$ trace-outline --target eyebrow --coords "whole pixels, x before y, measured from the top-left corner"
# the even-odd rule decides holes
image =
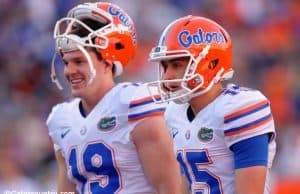
[[[76,57],[71,57],[68,61],[73,61],[81,60],[85,59],[81,56],[74,56]],[[62,59],[66,64],[67,60],[64,58]]]
[[[189,61],[189,57],[178,57],[180,58],[176,58],[168,60],[164,60],[161,62],[169,62],[182,61],[182,62]]]
[[[162,65],[176,62],[182,63],[186,63],[190,60],[187,58],[177,58],[169,60],[164,60],[159,63],[162,64]]]

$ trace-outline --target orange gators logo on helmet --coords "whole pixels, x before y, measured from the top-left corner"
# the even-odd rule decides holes
[[[134,45],[135,44],[137,43],[137,38],[136,29],[134,23],[128,14],[123,10],[116,5],[115,5],[111,3],[101,2],[103,3],[98,3],[98,8],[105,10],[105,11],[113,17],[113,21],[112,21],[114,25],[119,26],[117,27],[123,26],[127,27],[127,30],[130,31]],[[123,30],[125,30],[124,28]]]
[[[135,43],[137,39],[135,31],[135,28],[131,21],[131,20],[128,15],[127,15],[121,12],[123,11],[119,9],[121,8],[117,8],[113,6],[110,6],[109,8],[109,12],[112,16],[116,16],[119,20],[124,26],[128,27],[128,28],[133,34],[133,39]]]
[[[183,47],[188,48],[194,43],[195,44],[209,44],[213,42],[220,44],[225,43],[225,39],[223,35],[221,33],[217,32],[202,32],[204,31],[200,28],[199,28],[197,33],[193,34],[190,31],[186,30],[183,31],[179,33],[178,38],[179,43],[183,46]]]
[[[121,69],[123,69],[134,56],[137,48],[137,35],[135,25],[133,21],[127,13],[116,5],[111,3],[102,2],[97,4],[97,8],[104,10],[112,19],[111,23],[112,27],[106,30],[106,36],[108,40],[108,47],[99,51],[106,60],[111,61]],[[96,39],[96,43],[101,44],[102,39],[101,37],[98,39]]]

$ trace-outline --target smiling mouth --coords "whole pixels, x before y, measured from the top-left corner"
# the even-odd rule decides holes
[[[69,82],[70,83],[72,87],[74,87],[78,86],[84,82],[84,79],[82,78],[79,78],[75,79],[70,79]]]

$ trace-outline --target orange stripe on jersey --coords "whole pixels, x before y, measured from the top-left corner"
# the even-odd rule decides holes
[[[231,136],[239,134],[252,129],[256,128],[265,124],[269,122],[273,119],[272,115],[270,115],[268,119],[267,117],[267,119],[249,126],[242,128],[240,128],[237,130],[226,132],[225,131],[225,136]]]
[[[156,95],[154,96],[150,96],[140,99],[131,101],[129,106],[130,108],[135,107],[140,105],[149,104],[147,103],[152,103],[154,102],[153,98],[158,99],[160,99],[160,95]]]
[[[245,113],[257,108],[269,102],[267,101],[269,100],[265,100],[263,101],[258,103],[245,108],[238,111],[230,114],[224,117],[224,120],[228,120],[238,116]]]
[[[155,112],[147,114],[140,115],[135,117],[131,117],[127,120],[130,121],[136,121],[147,117],[156,116],[160,116],[164,115],[164,112],[166,111],[161,111],[159,112]]]

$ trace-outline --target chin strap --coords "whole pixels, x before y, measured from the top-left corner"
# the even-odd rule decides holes
[[[55,53],[52,58],[51,67],[51,72],[50,76],[53,83],[55,83],[57,87],[59,90],[63,90],[63,88],[58,79],[55,71],[55,62],[57,54],[58,53]]]
[[[86,58],[87,59],[90,71],[90,78],[87,84],[91,84],[93,80],[96,76],[96,71],[94,67],[94,65],[90,56],[86,49],[81,45],[81,41],[80,37],[70,34],[72,35],[66,35],[62,38],[58,38],[57,43],[57,50],[59,50],[61,52],[71,52],[76,50],[80,50],[84,55]],[[55,62],[57,54],[58,53],[55,53],[52,59],[51,70],[51,78],[52,82],[54,82],[61,91],[63,88],[57,77],[55,69]]]

